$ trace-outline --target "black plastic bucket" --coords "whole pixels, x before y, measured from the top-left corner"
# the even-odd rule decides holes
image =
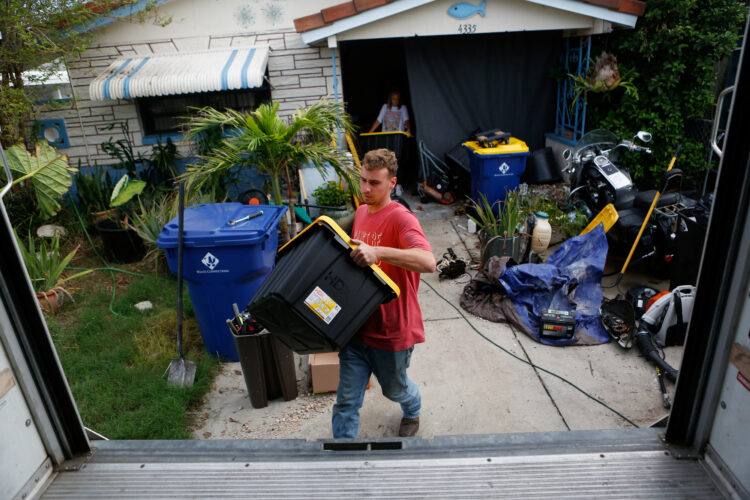
[[[525,182],[531,184],[544,184],[557,182],[561,180],[561,175],[554,157],[554,153],[551,147],[547,147],[536,151],[529,156],[526,163],[526,169],[523,177]]]
[[[121,228],[117,223],[109,219],[105,219],[97,222],[95,226],[101,237],[104,246],[105,252],[109,260],[122,263],[128,263],[138,261],[145,255],[146,249],[142,240],[134,230]]]
[[[232,332],[238,354],[246,386],[251,403],[254,408],[262,408],[268,406],[268,400],[282,396],[286,402],[297,398],[296,373],[294,363],[294,355],[290,350],[269,334],[266,329],[258,333],[237,334]]]

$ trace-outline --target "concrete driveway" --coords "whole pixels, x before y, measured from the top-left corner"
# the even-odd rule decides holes
[[[570,383],[611,407],[639,426],[648,426],[666,415],[654,367],[641,357],[637,347],[627,351],[613,343],[596,346],[553,347],[541,344],[501,323],[493,323],[465,313],[467,321],[455,307],[469,276],[441,282],[436,274],[422,276],[437,292],[422,283],[419,294],[426,332],[426,343],[416,346],[409,375],[420,387],[423,403],[419,436],[428,438],[440,435],[483,434],[618,428],[632,427],[628,422],[575,388]],[[273,400],[265,409],[255,409],[250,405],[239,363],[226,363],[201,408],[194,414],[194,438],[199,439],[242,439],[293,438],[312,440],[332,437],[330,421],[335,394],[310,394],[306,356],[297,356],[299,385],[306,390],[294,401]],[[418,216],[438,260],[449,246],[462,258],[478,258],[477,236],[466,232],[466,218],[452,215],[452,208],[431,204],[422,209],[417,202],[411,207]],[[361,412],[360,438],[396,437],[401,414],[399,406],[383,397],[374,376]],[[647,284],[661,290],[667,289],[668,283],[653,280],[635,270],[629,272],[619,289],[626,290],[632,283]],[[670,347],[665,350],[666,359],[673,367],[679,368],[683,347]],[[514,358],[479,335],[469,323],[489,339],[517,357],[566,379],[569,383]],[[605,289],[605,295],[612,296],[617,293],[615,289]],[[671,397],[675,386],[666,382]]]

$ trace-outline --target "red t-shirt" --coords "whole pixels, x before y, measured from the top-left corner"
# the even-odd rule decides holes
[[[421,311],[417,296],[421,274],[379,260],[376,264],[400,287],[400,297],[380,306],[363,325],[357,334],[357,338],[367,345],[380,349],[394,352],[407,349],[418,343],[425,342],[425,337]],[[418,248],[433,252],[416,217],[400,203],[392,201],[388,206],[373,214],[368,213],[366,205],[360,206],[355,215],[352,233],[352,237],[369,245],[403,249]]]

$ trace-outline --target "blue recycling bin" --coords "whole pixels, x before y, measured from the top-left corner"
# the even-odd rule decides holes
[[[527,157],[529,156],[529,148],[524,142],[514,137],[510,137],[507,144],[498,144],[491,147],[483,147],[476,141],[469,141],[462,144],[469,152],[469,158],[471,174],[471,198],[476,201],[480,201],[479,193],[484,194],[490,204],[499,201],[505,201],[506,192],[518,188],[520,181],[520,177],[525,171]]]
[[[245,205],[238,203],[215,203],[186,207],[184,215],[183,257],[183,277],[187,283],[189,294],[207,352],[230,361],[239,361],[232,335],[225,321],[234,316],[232,304],[236,303],[243,310],[274,266],[278,242],[277,226],[288,208],[268,205]],[[158,247],[164,248],[171,273],[177,274],[178,254],[178,217],[165,225],[157,240]],[[245,218],[262,211],[262,215],[249,219]]]

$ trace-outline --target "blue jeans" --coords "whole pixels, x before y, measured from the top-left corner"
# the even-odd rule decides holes
[[[340,366],[339,383],[337,391],[337,401],[333,408],[332,427],[334,438],[358,438],[359,413],[371,373],[375,374],[385,396],[392,401],[400,403],[404,418],[415,418],[419,416],[421,405],[421,396],[415,383],[408,379],[406,371],[409,366],[413,347],[402,351],[392,352],[368,346],[353,338],[339,353]]]

